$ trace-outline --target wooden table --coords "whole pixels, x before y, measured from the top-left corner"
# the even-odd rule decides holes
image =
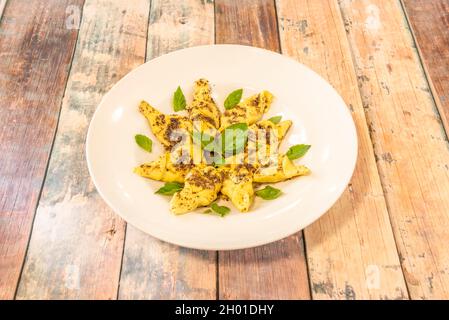
[[[0,119],[0,299],[157,299],[161,298],[246,299],[262,298],[309,299],[410,299],[449,298],[449,80],[449,0],[443,0],[133,0],[0,0]],[[84,144],[89,121],[103,94],[126,73],[147,60],[180,48],[212,43],[237,43],[266,48],[293,57],[316,71],[330,82],[343,97],[350,109],[358,130],[359,146],[358,164],[352,180],[342,197],[326,215],[303,231],[283,240],[257,248],[227,252],[210,252],[186,249],[164,243],[129,226],[109,209],[96,192],[86,168]]]

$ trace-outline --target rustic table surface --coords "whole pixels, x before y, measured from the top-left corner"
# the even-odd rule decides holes
[[[412,299],[449,298],[449,62],[449,0],[117,0],[0,0],[0,299],[171,299],[175,298],[230,299]],[[326,215],[303,231],[281,241],[253,249],[225,252],[191,250],[164,243],[129,226],[109,209],[95,190],[86,167],[84,145],[89,121],[99,101],[112,85],[132,69],[150,59],[180,48],[212,43],[237,43],[261,47],[293,57],[325,77],[345,99],[357,126],[359,142],[358,163],[352,180],[342,197]]]

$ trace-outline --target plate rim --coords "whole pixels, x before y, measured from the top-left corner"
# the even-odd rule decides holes
[[[149,60],[132,69],[112,85],[102,97],[97,105],[90,121],[85,140],[85,153],[88,170],[91,179],[98,193],[113,212],[126,222],[142,232],[162,241],[185,248],[201,250],[226,251],[236,250],[257,247],[278,241],[289,237],[303,230],[314,222],[318,220],[330,210],[341,197],[351,180],[354,174],[358,159],[359,149],[358,132],[354,119],[348,106],[336,88],[327,80],[311,68],[292,57],[277,52],[254,46],[234,44],[211,44],[203,45],[193,46],[172,51]],[[221,247],[207,246],[199,246],[187,244],[171,239],[156,232],[150,233],[140,226],[128,221],[105,195],[102,189],[99,185],[92,168],[92,164],[91,155],[89,149],[92,133],[92,124],[98,116],[100,107],[104,102],[111,91],[127,79],[133,73],[147,64],[152,63],[164,57],[193,49],[209,48],[211,47],[230,47],[237,48],[242,47],[246,49],[258,51],[274,56],[289,60],[294,63],[298,64],[312,73],[333,90],[346,108],[344,108],[347,116],[351,119],[351,130],[354,134],[354,157],[351,164],[351,173],[341,186],[336,193],[336,197],[319,215],[305,219],[301,226],[296,226],[294,231],[280,232],[278,236],[273,236],[253,241],[249,244],[241,245],[233,245],[225,248]]]

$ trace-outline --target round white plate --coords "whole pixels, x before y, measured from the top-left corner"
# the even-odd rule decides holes
[[[334,204],[346,187],[353,173],[357,156],[357,135],[351,115],[343,100],[331,86],[317,74],[298,62],[276,53],[252,47],[233,45],[211,45],[179,50],[152,60],[138,67],[122,79],[104,96],[91,121],[87,137],[86,153],[89,170],[97,190],[112,209],[130,224],[159,239],[185,247],[204,249],[223,250],[253,247],[281,239],[302,229],[320,217]],[[163,183],[142,178],[133,173],[133,168],[141,163],[155,159],[162,153],[162,148],[151,132],[146,120],[138,111],[138,105],[142,98],[164,113],[173,113],[171,98],[178,85],[182,87],[188,101],[192,98],[193,81],[203,77],[210,81],[214,97],[221,109],[226,96],[232,91],[239,88],[244,88],[243,98],[262,90],[270,90],[276,97],[265,119],[278,114],[294,122],[281,147],[285,151],[291,145],[304,143],[313,145],[305,157],[296,161],[309,167],[312,171],[311,175],[276,184],[283,192],[282,196],[270,202],[257,197],[249,213],[240,213],[233,209],[230,215],[223,218],[216,215],[201,214],[206,209],[200,208],[194,213],[176,216],[169,212],[169,197],[153,194]],[[147,153],[136,145],[133,137],[140,132],[153,139],[153,153]],[[227,206],[233,208],[231,203],[227,202]]]

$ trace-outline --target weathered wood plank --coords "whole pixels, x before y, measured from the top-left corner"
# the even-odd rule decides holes
[[[76,41],[77,30],[65,29],[66,8],[69,4],[82,5],[82,0],[61,1],[55,0],[37,2],[10,0],[0,21],[0,241],[0,299],[13,299],[22,266],[36,207],[43,181],[57,123],[58,115]]]
[[[216,295],[216,253],[212,251],[201,251],[182,248],[162,242],[128,225],[127,229],[119,296],[120,299],[214,299]],[[150,21],[148,33],[147,60],[171,51],[191,46],[214,43],[214,28],[213,1],[190,0],[181,2],[172,0],[153,0],[151,4]]]
[[[415,37],[417,41],[417,47],[423,61],[423,65],[430,81],[430,86],[447,133],[449,133],[449,1],[445,0],[402,0],[405,9]]]
[[[337,0],[316,1],[312,0],[278,0],[277,4],[281,44],[284,53],[297,59],[316,71],[330,82],[342,96],[350,109],[357,128],[359,143],[358,162],[351,183],[338,202],[317,222],[305,229],[305,239],[312,293],[313,299],[398,299],[407,298],[407,291],[404,281],[389,219],[385,200],[376,165],[375,159],[352,61],[351,54]]]
[[[369,124],[394,231],[409,291],[412,298],[449,298],[449,254],[447,247],[449,236],[447,230],[449,218],[449,150],[448,142],[421,66],[417,52],[399,1],[355,1],[343,0],[341,5],[351,45],[366,114]]]
[[[301,232],[293,236],[271,244],[255,248],[235,251],[219,252],[219,299],[306,299],[310,298],[306,264],[303,247],[302,234]],[[216,43],[231,43],[253,45],[275,51],[280,51],[278,37],[276,15],[274,2],[270,0],[257,1],[249,0],[240,1],[236,0],[216,0]]]
[[[136,0],[128,3],[118,0],[87,0],[83,9],[82,22],[76,49],[62,107],[56,138],[41,199],[38,207],[29,248],[18,292],[17,299],[115,299],[117,294],[123,247],[125,228],[125,223],[107,207],[96,191],[89,176],[84,154],[85,146],[85,137],[89,122],[97,105],[104,94],[114,83],[132,69],[144,62],[149,6],[149,0]]]
[[[215,1],[216,27],[216,42],[256,46],[274,51],[280,51],[275,8],[273,1],[267,0],[255,1],[257,0],[229,1],[219,0]]]

